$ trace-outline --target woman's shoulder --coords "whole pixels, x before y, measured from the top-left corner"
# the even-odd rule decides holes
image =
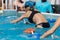
[[[30,15],[32,12],[33,11],[28,11],[27,10],[26,15]]]
[[[25,12],[29,14],[33,12],[31,11],[27,11],[28,12]]]

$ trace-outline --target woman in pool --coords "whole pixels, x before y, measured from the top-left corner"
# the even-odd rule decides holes
[[[13,4],[15,6],[13,7],[14,9],[16,5],[18,9],[18,11],[23,11],[24,9],[24,2],[21,0],[15,0]]]
[[[29,22],[31,23],[35,23],[36,25],[36,27],[40,28],[44,27],[45,28],[49,28],[50,26],[50,25],[41,13],[33,9],[35,8],[33,7],[35,4],[34,2],[32,6],[31,2],[32,2],[31,0],[28,4],[26,1],[25,6],[26,11],[25,9],[26,13],[22,15],[22,16],[17,19],[12,21],[12,23],[15,23],[23,19],[24,18],[28,18]],[[30,4],[30,5],[29,6],[29,4]]]
[[[55,25],[49,30],[43,34],[40,38],[44,38],[49,35],[53,33],[60,25],[60,16],[55,23]]]

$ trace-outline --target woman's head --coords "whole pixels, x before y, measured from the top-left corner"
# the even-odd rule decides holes
[[[26,5],[25,8],[26,11],[30,10],[30,6],[28,5]]]
[[[29,1],[28,0],[25,4],[25,9],[28,10],[33,10],[35,5],[35,2]]]

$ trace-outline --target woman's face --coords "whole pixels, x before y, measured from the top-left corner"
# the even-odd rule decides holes
[[[29,11],[30,9],[30,7],[25,8],[26,11]]]

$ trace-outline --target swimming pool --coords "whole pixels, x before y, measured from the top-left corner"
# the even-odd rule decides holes
[[[16,11],[14,15],[13,11],[11,16],[11,12],[10,15],[6,12],[6,14],[2,15],[0,14],[1,15],[0,18],[0,40],[39,40],[41,39],[33,37],[31,37],[27,36],[31,34],[24,33],[24,29],[25,30],[28,28],[35,28],[36,31],[34,32],[37,33],[42,34],[51,28],[54,24],[55,23],[52,23],[50,22],[51,27],[50,28],[44,28],[42,29],[33,27],[36,25],[34,24],[25,24],[23,20],[22,20],[19,22],[14,24],[10,23],[10,21],[15,19],[19,17],[21,14],[19,12],[16,16]],[[60,40],[60,38],[55,38],[50,35],[51,36],[46,37],[46,38],[40,40],[42,40]],[[59,28],[51,35],[55,35],[60,36],[59,34],[60,34],[59,30],[60,32],[60,28]],[[28,20],[26,19],[25,19],[26,21]],[[46,15],[45,17],[47,17]],[[4,11],[4,13],[5,13],[5,12]],[[49,18],[49,17],[48,16],[48,18]],[[56,16],[56,18],[57,18],[57,17]],[[47,20],[48,20],[48,19],[47,18]],[[57,32],[58,32],[58,33],[57,34]]]

